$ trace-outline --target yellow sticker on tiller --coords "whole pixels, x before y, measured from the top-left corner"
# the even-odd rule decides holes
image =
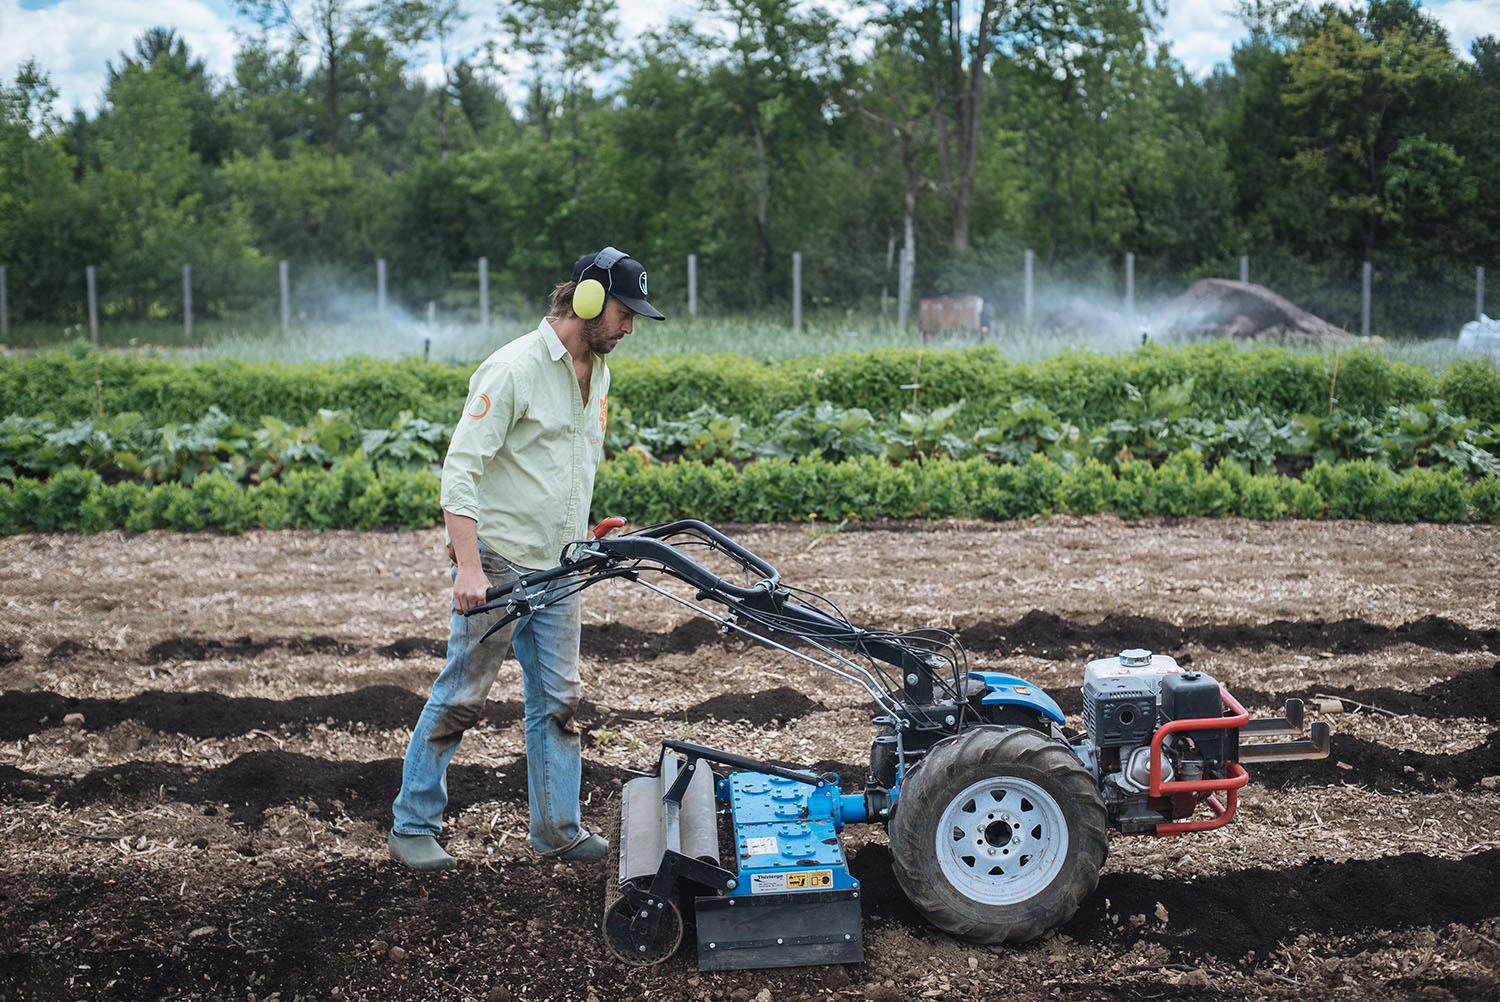
[[[787,873],[787,889],[791,891],[806,890],[831,887],[833,880],[832,870],[815,870]]]

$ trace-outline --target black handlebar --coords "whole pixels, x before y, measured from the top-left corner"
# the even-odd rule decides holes
[[[600,562],[599,560],[584,560],[541,571],[530,572],[509,583],[489,588],[485,593],[486,603],[492,603],[508,594],[518,586],[522,586],[523,591],[530,586],[545,583],[589,567]],[[478,606],[469,613],[481,611]]]
[[[685,519],[650,527],[629,535],[580,541],[564,547],[558,567],[526,573],[510,583],[486,590],[486,602],[466,611],[466,616],[489,612],[503,606],[507,613],[486,632],[485,638],[532,610],[532,602],[542,600],[531,588],[571,575],[580,576],[567,594],[615,577],[637,578],[641,570],[659,570],[697,588],[699,599],[711,599],[725,604],[734,615],[749,618],[771,632],[783,632],[819,643],[833,643],[899,668],[908,702],[920,704],[932,701],[934,673],[940,662],[957,664],[953,659],[931,659],[933,651],[905,635],[872,634],[797,600],[780,585],[780,575],[771,564],[710,525],[695,519]],[[692,558],[670,539],[685,535],[727,557],[756,579],[746,586],[726,580]]]
[[[694,519],[685,519],[647,528],[626,536],[598,539],[588,544],[580,558],[569,559],[570,546],[564,550],[558,567],[528,573],[509,583],[486,590],[486,605],[496,602],[518,588],[524,593],[531,587],[611,562],[655,559],[701,590],[719,591],[742,599],[779,584],[779,573],[768,562],[707,523]],[[683,533],[704,538],[742,567],[759,575],[763,580],[748,588],[728,582],[681,552],[665,540]],[[477,606],[467,614],[486,611],[485,606]]]

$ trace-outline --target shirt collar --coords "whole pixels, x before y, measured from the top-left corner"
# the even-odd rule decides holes
[[[547,319],[540,320],[538,329],[542,334],[542,338],[551,358],[555,362],[560,360],[565,356],[569,354],[567,349],[560,340]]]
[[[542,338],[548,350],[552,361],[559,361],[570,354],[562,343],[547,319],[543,318],[540,322],[538,329],[542,334]],[[604,357],[592,352],[595,364],[606,364]]]

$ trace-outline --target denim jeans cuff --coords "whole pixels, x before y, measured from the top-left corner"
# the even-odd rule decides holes
[[[592,837],[592,833],[580,827],[579,833],[574,839],[564,846],[540,851],[541,858],[548,858],[558,856],[567,852],[586,841]]]

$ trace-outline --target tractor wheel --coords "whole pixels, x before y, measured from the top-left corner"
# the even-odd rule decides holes
[[[1067,920],[1096,887],[1107,852],[1107,815],[1091,774],[1066,745],[1027,727],[980,726],[936,745],[904,780],[888,829],[894,869],[902,889],[930,922],[951,934],[985,943],[1028,940]]]

